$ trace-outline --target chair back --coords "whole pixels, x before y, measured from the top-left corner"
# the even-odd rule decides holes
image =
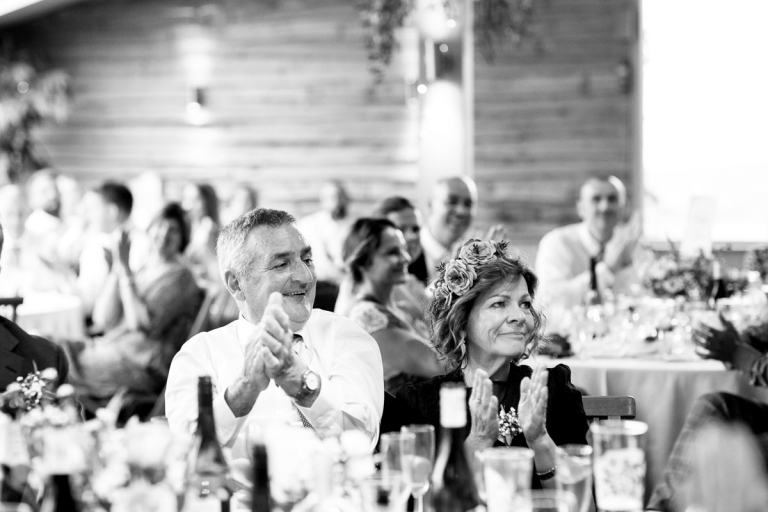
[[[631,396],[583,396],[582,399],[585,412],[588,420],[601,418],[614,419],[634,419],[636,414],[636,405],[635,398]]]
[[[15,296],[17,297],[10,297],[0,298],[0,307],[7,306],[11,308],[10,320],[15,323],[17,319],[17,307],[23,303],[24,299],[21,297]]]

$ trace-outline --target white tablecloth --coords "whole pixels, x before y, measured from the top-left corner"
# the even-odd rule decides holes
[[[67,338],[74,339],[83,337],[85,330],[81,301],[77,296],[54,293],[35,293],[24,296],[24,302],[17,308],[17,324],[28,333],[46,337]]]
[[[716,391],[725,391],[768,403],[768,389],[752,387],[744,375],[736,371],[727,371],[722,363],[715,361],[671,362],[629,359],[603,359],[583,360],[569,359],[547,360],[549,367],[561,363],[568,365],[572,371],[572,382],[591,395],[630,395],[635,397],[637,408],[636,419],[649,424],[646,449],[648,466],[646,496],[649,497],[653,485],[658,481],[671,449],[696,398],[703,394]]]

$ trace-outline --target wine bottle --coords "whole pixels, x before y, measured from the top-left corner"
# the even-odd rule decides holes
[[[712,264],[712,285],[711,287],[708,302],[709,309],[715,310],[717,302],[719,299],[729,296],[722,276],[722,272],[719,260],[714,260]]]
[[[228,469],[221,447],[216,436],[215,423],[212,402],[212,384],[209,376],[200,376],[198,383],[198,420],[194,446],[187,473],[186,489],[183,508],[184,512],[229,512],[229,504],[230,494],[226,484]]]
[[[596,269],[598,261],[596,257],[590,257],[590,278],[589,289],[586,294],[584,300],[584,305],[588,307],[589,306],[598,305],[602,303],[602,298],[599,289]]]
[[[266,446],[262,443],[256,443],[253,449],[253,477],[252,512],[271,512],[269,476],[268,475],[268,459]]]
[[[66,474],[53,474],[50,478],[46,486],[43,500],[40,508],[40,512],[80,512],[81,508],[78,503],[74,498],[70,481],[70,475]]]
[[[466,388],[460,384],[449,383],[443,385],[440,391],[440,421],[441,425],[440,442],[432,476],[432,509],[441,512],[465,512],[473,510],[481,503],[467,454],[465,450],[463,430],[466,425]]]

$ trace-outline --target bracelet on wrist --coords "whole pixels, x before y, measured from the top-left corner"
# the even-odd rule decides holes
[[[550,469],[546,471],[542,472],[536,472],[536,474],[540,481],[545,481],[553,478],[556,474],[556,465]]]

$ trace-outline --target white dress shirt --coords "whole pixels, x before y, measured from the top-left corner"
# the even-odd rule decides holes
[[[447,263],[455,255],[455,249],[460,242],[458,242],[452,247],[446,248],[434,237],[426,226],[420,232],[420,240],[425,258],[427,268],[427,272],[430,280],[434,278],[436,274],[436,267],[442,262]]]
[[[543,237],[539,244],[535,266],[537,275],[540,281],[539,297],[544,304],[549,305],[575,306],[581,304],[590,285],[590,259],[601,252],[601,245],[589,232],[585,223],[577,223],[552,230]],[[601,289],[616,292],[627,292],[631,284],[639,281],[637,274],[632,266],[627,267],[614,274],[605,262],[600,261],[596,267],[598,284]],[[614,243],[615,237],[605,243],[606,247]]]
[[[361,430],[370,438],[372,451],[377,441],[384,398],[383,366],[379,348],[373,338],[348,319],[330,312],[314,309],[304,328],[299,331],[305,345],[299,352],[311,369],[320,376],[322,383],[320,392],[311,407],[298,407],[321,437],[337,436],[344,430]],[[197,402],[198,376],[210,375],[214,390],[213,408],[218,438],[224,447],[231,448],[233,459],[247,459],[246,437],[250,424],[285,419],[298,423],[300,419],[293,401],[273,382],[259,395],[251,412],[244,417],[236,418],[223,397],[225,390],[243,371],[246,344],[256,327],[242,317],[219,329],[199,334],[188,341],[175,357],[170,368],[166,390],[166,412],[170,427],[174,433],[190,433],[194,428],[197,417]]]

